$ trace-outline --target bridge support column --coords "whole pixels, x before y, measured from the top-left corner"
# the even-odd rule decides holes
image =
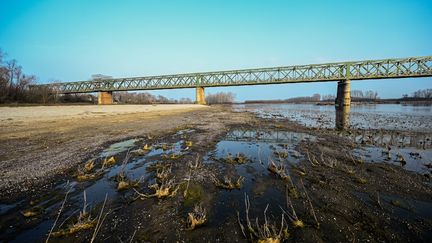
[[[113,104],[113,99],[112,92],[110,91],[100,91],[98,94],[98,104],[101,105],[109,105]]]
[[[204,87],[196,87],[196,102],[195,102],[196,104],[205,105],[206,103],[205,96],[205,92]]]
[[[337,92],[337,96],[335,101],[336,111],[336,129],[340,130],[344,130],[349,128],[350,124],[350,105],[351,101],[350,94],[350,80],[346,79],[348,80],[340,81],[338,83]]]
[[[345,130],[349,128],[350,126],[350,106],[339,106],[341,107],[336,107],[336,119],[335,126],[337,130]]]
[[[346,79],[348,80],[340,81],[338,82],[337,93],[336,101],[334,102],[336,103],[335,105],[339,107],[348,106],[350,106],[351,101],[350,94],[350,80]]]

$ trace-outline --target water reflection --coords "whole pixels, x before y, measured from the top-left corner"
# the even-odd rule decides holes
[[[336,129],[340,130],[344,130],[349,128],[350,126],[350,106],[336,106]]]
[[[340,124],[349,124],[349,129],[376,129],[395,130],[425,132],[432,132],[432,106],[418,106],[395,104],[357,104],[353,103],[349,108],[349,116],[336,116],[337,109],[332,105],[300,104],[244,104],[234,105],[234,111],[247,111],[254,112],[258,117],[272,119],[288,119],[299,123],[308,127],[334,129],[337,117],[340,117]],[[340,114],[344,114],[344,110],[339,110]]]
[[[315,141],[316,137],[308,134],[277,130],[277,129],[272,130],[268,129],[258,129],[254,130],[246,129],[242,129],[238,129],[232,130],[228,132],[224,140],[229,141],[244,141],[249,142],[256,141],[272,143],[297,143],[300,141],[306,140]]]

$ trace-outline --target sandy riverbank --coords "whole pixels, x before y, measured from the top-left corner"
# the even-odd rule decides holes
[[[79,105],[57,106],[38,106],[16,107],[0,107],[0,121],[4,122],[11,121],[40,121],[54,119],[85,118],[89,118],[99,116],[115,115],[135,113],[165,111],[175,111],[207,108],[207,106],[191,104],[168,104],[164,105],[101,105]]]

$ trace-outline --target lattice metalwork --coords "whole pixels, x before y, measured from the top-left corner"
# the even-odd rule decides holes
[[[371,79],[394,78],[423,77],[432,76],[432,56],[420,57],[394,59],[360,61],[322,64],[302,65],[282,67],[209,72],[169,75],[98,80],[73,82],[39,85],[32,87],[49,87],[54,91],[60,93],[78,93],[102,91],[154,90],[159,89],[163,89],[205,87],[251,85],[308,82],[319,82],[345,80],[347,79],[354,80]]]

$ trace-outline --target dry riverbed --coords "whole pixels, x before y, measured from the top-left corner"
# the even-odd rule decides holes
[[[74,167],[92,154],[99,150],[105,145],[113,142],[147,133],[163,133],[178,126],[187,125],[198,122],[204,123],[195,112],[206,112],[209,107],[197,105],[114,105],[104,106],[84,105],[82,106],[53,106],[19,107],[0,107],[0,195],[4,198],[16,192],[24,192],[34,189],[34,185],[43,186],[47,185],[41,182],[59,175]]]
[[[1,166],[0,241],[40,241],[71,242],[95,240],[101,242],[129,241],[134,242],[162,241],[171,242],[282,242],[289,241],[312,242],[356,242],[363,241],[420,242],[430,240],[432,224],[432,195],[430,175],[430,138],[420,137],[408,143],[386,139],[385,131],[339,131],[306,127],[284,119],[262,119],[249,112],[233,112],[230,107],[175,106],[183,109],[151,110],[138,106],[113,106],[97,111],[85,106],[67,118],[64,110],[37,112],[31,120],[31,110],[12,116],[1,115],[0,160]],[[421,163],[422,171],[409,166]],[[134,108],[141,111],[134,113],[124,112]]]

